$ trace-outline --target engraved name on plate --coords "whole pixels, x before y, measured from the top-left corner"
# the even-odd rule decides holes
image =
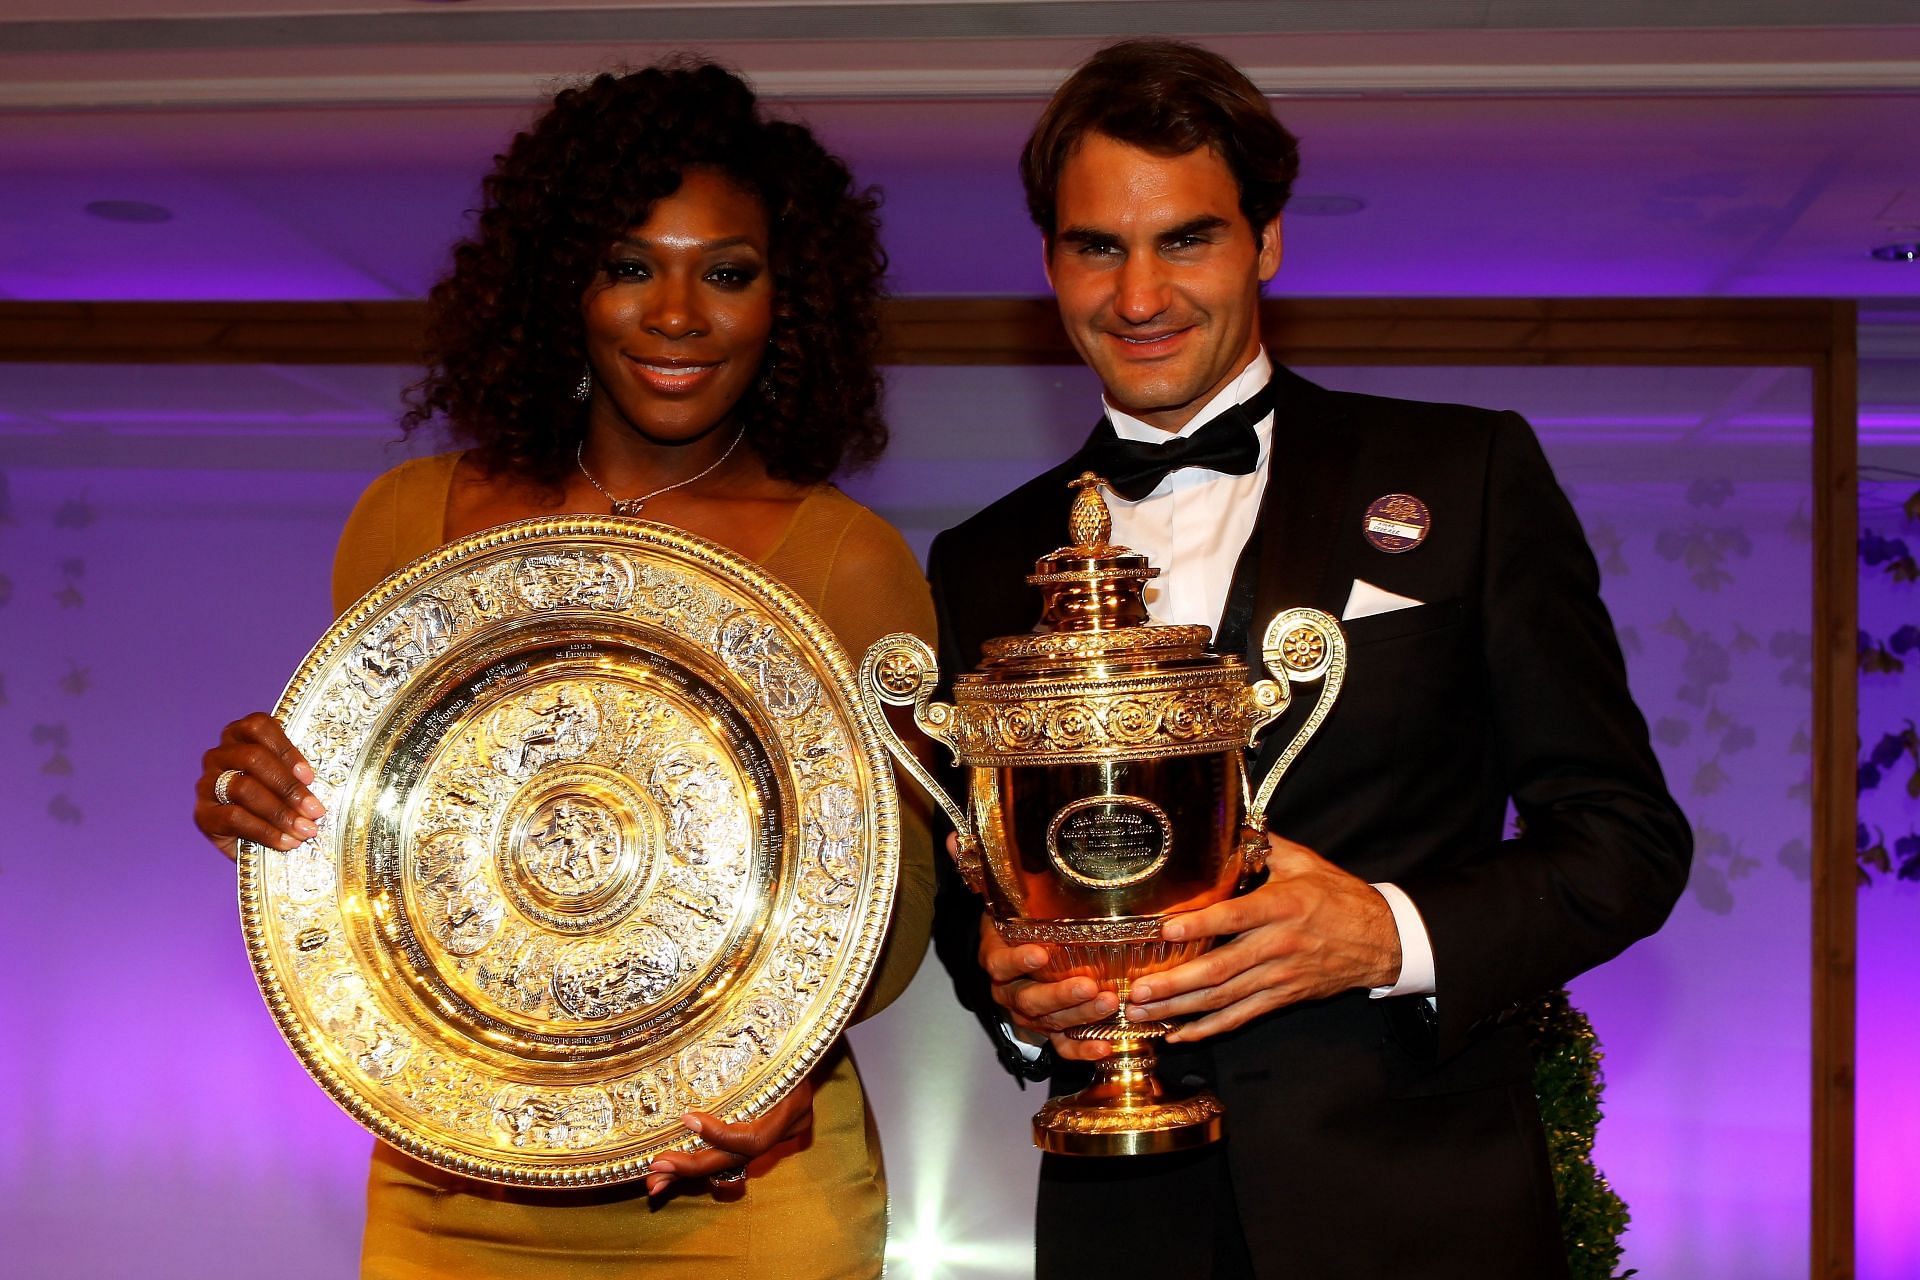
[[[1173,826],[1166,812],[1151,800],[1131,795],[1099,795],[1080,798],[1064,806],[1052,819],[1046,837],[1048,853],[1057,869],[1074,882],[1093,888],[1118,888],[1140,883],[1166,866],[1173,840]]]

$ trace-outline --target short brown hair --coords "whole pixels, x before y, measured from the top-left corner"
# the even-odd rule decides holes
[[[1256,235],[1285,205],[1298,170],[1298,141],[1274,116],[1265,98],[1243,73],[1221,56],[1195,45],[1170,40],[1130,40],[1105,47],[1083,64],[1055,91],[1021,154],[1021,172],[1030,214],[1050,242],[1055,232],[1057,191],[1061,172],[1088,133],[1098,133],[1162,156],[1183,155],[1205,146],[1222,157],[1238,185],[1241,209]]]

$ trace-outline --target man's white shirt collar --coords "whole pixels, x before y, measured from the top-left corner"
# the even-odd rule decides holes
[[[1262,348],[1245,369],[1208,401],[1196,415],[1176,433],[1169,433],[1120,411],[1102,397],[1106,413],[1118,438],[1136,441],[1163,442],[1174,437],[1190,437],[1208,422],[1257,393],[1272,378],[1273,366]],[[1273,415],[1269,414],[1254,426],[1260,444],[1260,459],[1263,463],[1271,446]]]

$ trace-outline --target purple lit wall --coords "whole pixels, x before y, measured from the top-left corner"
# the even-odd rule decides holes
[[[1920,882],[1882,875],[1859,893],[1857,1100],[1857,1232],[1860,1280],[1901,1280],[1920,1275],[1920,1228],[1914,1210],[1920,1191],[1920,1101],[1915,1089],[1920,1043]],[[1885,444],[1870,448],[1863,438],[1860,520],[1863,532],[1901,538],[1920,553],[1920,522],[1906,518],[1901,507],[1920,487],[1920,416],[1910,407],[1903,412],[1863,413],[1863,437],[1872,417]],[[1920,653],[1909,651],[1903,673],[1864,673],[1860,685],[1860,728],[1864,751],[1871,751],[1883,734],[1897,732],[1920,716]],[[1860,628],[1883,641],[1904,626],[1920,625],[1920,583],[1899,582],[1882,567],[1862,567],[1860,582]],[[1898,838],[1920,830],[1920,797],[1908,791],[1910,760],[1887,769],[1880,785],[1861,796],[1860,819],[1891,846]],[[1920,377],[1920,364],[1900,368],[1867,364],[1862,371],[1862,404],[1884,384],[1901,376]]]
[[[0,819],[0,938],[13,980],[0,985],[0,1227],[10,1276],[204,1276],[212,1248],[231,1273],[334,1278],[354,1267],[368,1138],[305,1077],[260,1004],[239,942],[232,871],[187,825],[187,792],[201,752],[227,718],[270,703],[328,617],[325,572],[340,521],[366,479],[400,456],[387,442],[404,370],[0,368],[0,765],[8,779]],[[1626,1262],[1654,1276],[1803,1277],[1808,1213],[1808,904],[1802,731],[1810,723],[1807,378],[1796,371],[1642,369],[1309,370],[1335,386],[1518,407],[1533,418],[1595,541],[1639,696],[1703,847],[1692,886],[1667,930],[1576,986],[1606,1045],[1609,1089],[1598,1160],[1634,1211]],[[854,1033],[889,1154],[895,1273],[914,1278],[1026,1275],[1032,1162],[1024,1126],[1038,1099],[1000,1077],[931,966],[898,1007]],[[1091,420],[1093,387],[1079,369],[899,369],[892,380],[893,454],[848,487],[899,523],[919,547],[938,529],[1072,447]],[[1887,884],[1862,896],[1860,1276],[1877,1280],[1920,1274],[1920,1245],[1909,1214],[1920,1119],[1907,1082],[1920,1041],[1911,980],[1920,889]],[[1862,722],[1893,719],[1897,688],[1868,685]],[[1862,611],[1913,607],[1867,588]]]

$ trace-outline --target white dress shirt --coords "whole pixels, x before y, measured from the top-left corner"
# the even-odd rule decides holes
[[[1112,517],[1112,540],[1147,556],[1162,573],[1146,585],[1145,599],[1154,623],[1216,626],[1224,610],[1238,558],[1257,521],[1268,474],[1275,420],[1271,413],[1254,425],[1260,448],[1255,469],[1247,475],[1226,475],[1193,466],[1172,472],[1145,497],[1132,501],[1110,492],[1103,493]],[[1373,886],[1386,899],[1399,934],[1403,961],[1399,980],[1393,986],[1371,989],[1374,996],[1433,993],[1436,989],[1430,938],[1415,905],[1397,885],[1382,883]],[[1186,438],[1231,407],[1253,397],[1272,377],[1272,366],[1263,350],[1176,434]],[[1118,438],[1163,443],[1169,434],[1107,404],[1105,412]]]

